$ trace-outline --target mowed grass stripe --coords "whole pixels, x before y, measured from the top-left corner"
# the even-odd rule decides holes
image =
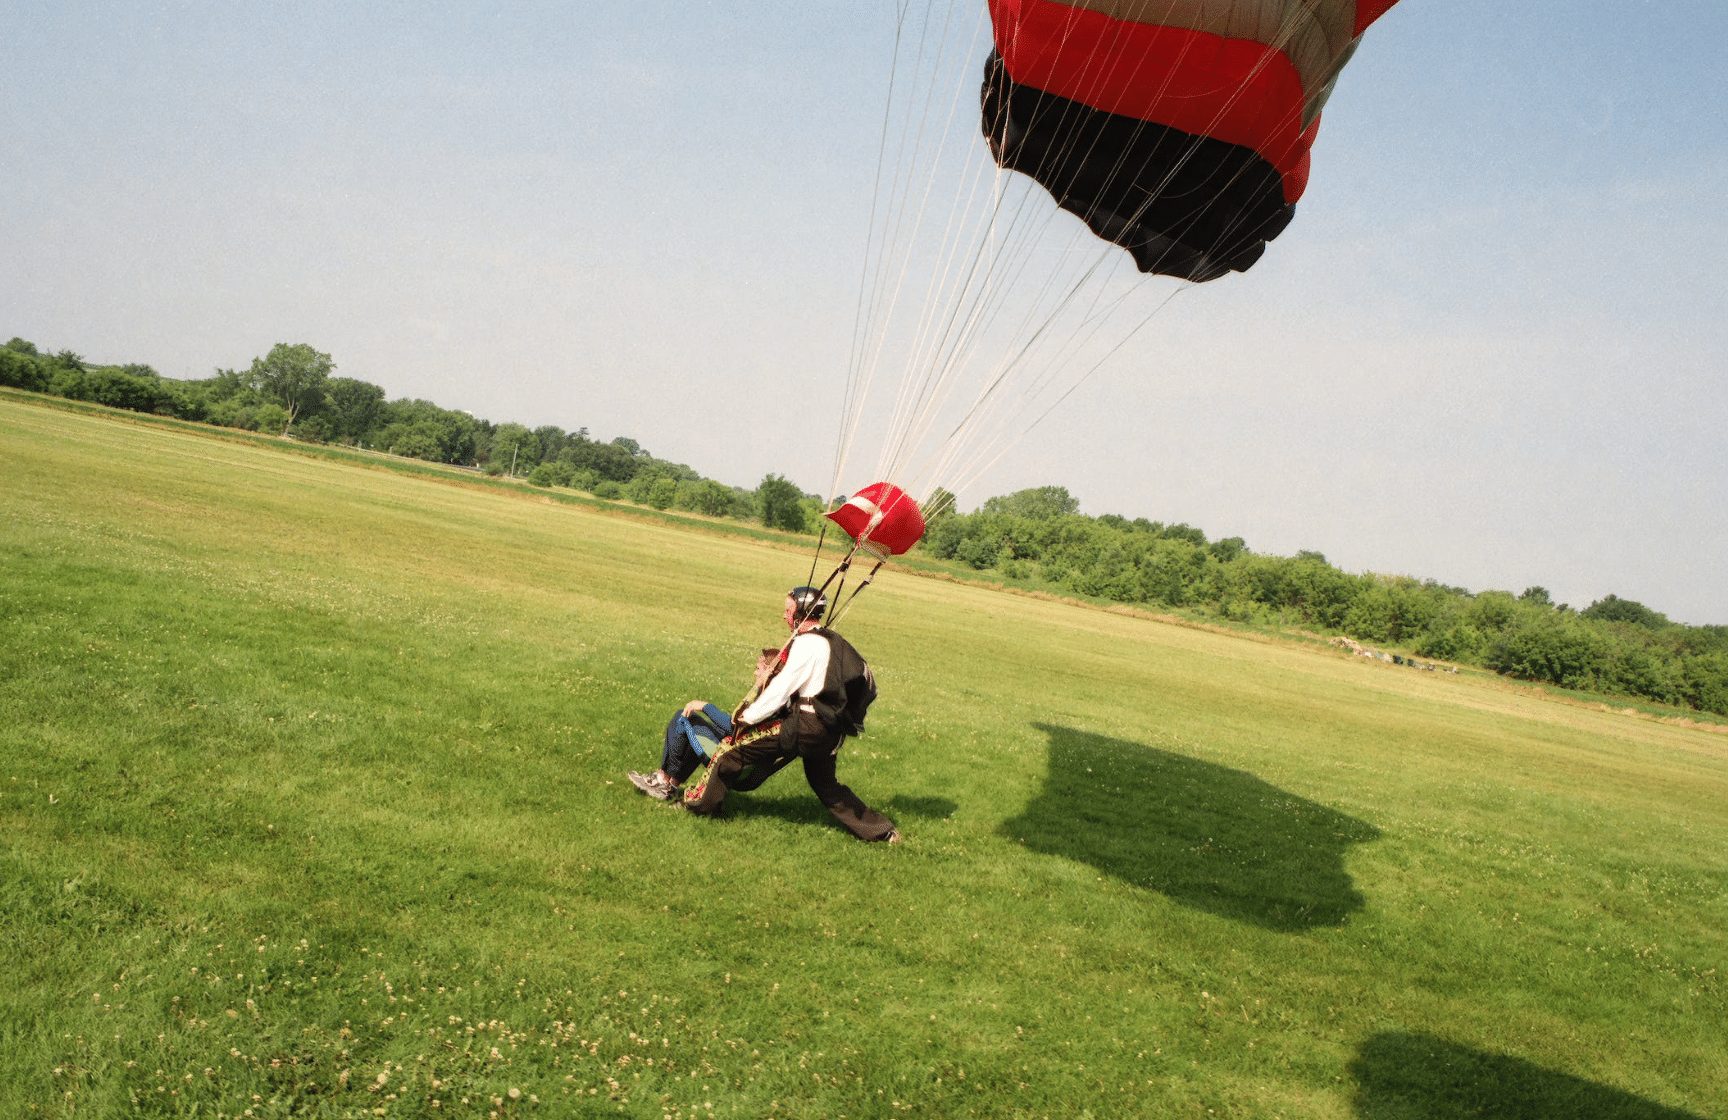
[[[841,775],[907,830],[900,848],[859,845],[829,823],[793,769],[709,823],[643,801],[620,772],[652,764],[665,715],[691,694],[729,702],[747,681],[750,652],[777,636],[778,597],[809,560],[779,546],[8,400],[0,400],[4,522],[0,522],[0,811],[6,835],[0,1114],[485,1115],[501,1109],[571,1115],[928,1116],[1220,1115],[1354,1117],[1458,1115],[1486,1100],[1558,1114],[1720,1116],[1728,1069],[1728,749],[1721,735],[1545,700],[1494,681],[1405,672],[1319,651],[888,572],[856,606],[845,629],[876,666],[884,690],[869,735],[845,748]]]

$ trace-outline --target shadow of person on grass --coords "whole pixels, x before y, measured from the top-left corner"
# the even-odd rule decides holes
[[[1364,904],[1342,864],[1349,846],[1377,838],[1379,831],[1366,823],[1276,788],[1248,773],[1127,741],[1040,723],[1049,740],[1049,771],[1044,788],[1019,816],[1003,823],[1003,834],[1033,850],[1084,862],[1117,879],[1160,893],[1183,905],[1276,931],[1295,931],[1338,924]]]
[[[801,778],[794,774],[790,783],[801,788],[800,796],[784,796],[766,797],[756,791],[728,796],[726,811],[728,815],[771,817],[799,824],[833,825],[833,819],[822,804],[802,786]],[[926,822],[950,818],[959,806],[951,800],[943,798],[895,795],[875,806],[905,831],[909,822]],[[777,777],[776,783],[789,780]]]
[[[1571,1120],[1697,1120],[1701,1118],[1604,1085],[1543,1068],[1517,1058],[1480,1051],[1426,1034],[1391,1032],[1374,1035],[1363,1044],[1348,1068],[1356,1083],[1355,1110],[1360,1120]]]

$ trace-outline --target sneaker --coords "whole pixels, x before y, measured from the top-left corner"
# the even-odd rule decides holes
[[[646,775],[633,771],[627,773],[627,777],[635,787],[648,796],[657,800],[670,801],[677,799],[681,794],[680,788],[655,773]]]

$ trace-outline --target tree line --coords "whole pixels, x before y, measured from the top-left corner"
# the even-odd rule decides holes
[[[653,507],[761,522],[771,528],[808,532],[822,511],[822,502],[779,475],[770,474],[753,490],[706,479],[687,465],[657,458],[632,438],[594,439],[588,430],[494,422],[419,399],[388,399],[383,388],[363,379],[336,375],[332,357],[306,344],[278,344],[244,370],[219,369],[210,378],[182,380],[165,377],[146,364],[100,365],[66,349],[48,354],[27,340],[12,338],[0,352],[0,385],[186,420],[291,437],[302,441],[350,446],[523,479],[536,486],[576,488],[609,500],[625,499]]]
[[[1109,515],[1080,515],[1077,501],[1062,487],[1040,487],[990,499],[972,513],[937,514],[922,546],[931,553],[1019,583],[1121,603],[1188,610],[1199,615],[1269,627],[1310,629],[1408,650],[1418,656],[1487,668],[1504,675],[1589,692],[1621,694],[1728,715],[1728,626],[1686,626],[1632,600],[1609,595],[1580,610],[1554,602],[1542,587],[1477,593],[1414,577],[1345,573],[1311,550],[1288,557],[1253,553],[1239,536],[1210,541],[1197,527]]]
[[[1079,502],[1062,487],[1048,485],[990,499],[970,514],[953,509],[954,495],[938,490],[924,502],[930,524],[921,551],[1017,585],[1267,627],[1312,629],[1580,691],[1626,695],[1728,715],[1728,626],[1684,626],[1639,603],[1610,595],[1580,610],[1554,603],[1544,588],[1474,593],[1426,579],[1342,571],[1311,550],[1288,557],[1256,553],[1238,536],[1214,540],[1192,525],[1079,513]],[[753,491],[707,479],[686,465],[658,459],[631,438],[593,439],[586,430],[492,422],[422,400],[389,400],[381,386],[336,374],[330,357],[305,344],[279,344],[245,370],[220,370],[202,381],[165,378],[146,365],[94,365],[68,350],[50,354],[16,337],[0,350],[0,384],[187,420],[372,449],[652,506],[760,522],[772,528],[811,533],[820,522],[822,499],[771,473]]]

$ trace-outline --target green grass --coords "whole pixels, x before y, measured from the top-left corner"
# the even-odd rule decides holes
[[[653,765],[664,718],[690,695],[730,702],[809,560],[784,545],[272,447],[39,405],[0,397],[0,1116],[622,1116],[1724,1117],[1728,1069],[1728,737],[1564,702],[1490,680],[1408,672],[1339,654],[888,572],[858,604],[845,629],[876,666],[883,690],[868,736],[845,748],[841,776],[907,832],[902,846],[860,845],[828,821],[794,769],[705,822],[636,796],[621,771]]]

